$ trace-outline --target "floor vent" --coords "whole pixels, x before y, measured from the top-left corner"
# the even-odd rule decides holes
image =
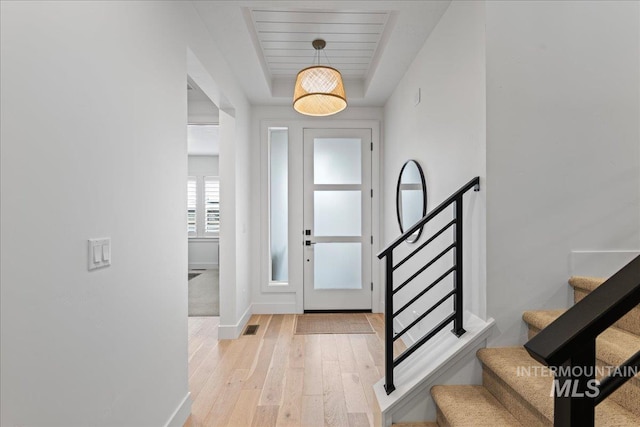
[[[248,325],[243,335],[256,335],[259,325]]]

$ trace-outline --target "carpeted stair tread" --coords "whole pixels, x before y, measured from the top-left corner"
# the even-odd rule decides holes
[[[534,419],[545,420],[539,425],[552,424],[553,418],[553,398],[549,395],[553,384],[553,379],[548,370],[544,369],[542,365],[530,357],[523,347],[509,347],[505,348],[490,348],[480,349],[477,354],[485,369],[500,379],[510,390],[505,390],[505,395],[512,396],[512,391],[518,395],[519,401],[524,409],[507,407],[520,421]],[[599,427],[616,426],[640,426],[640,418],[611,400],[607,399],[596,407],[596,423]],[[531,375],[526,375],[522,368],[529,368]],[[522,367],[519,375],[518,374],[518,367]],[[532,425],[531,421],[526,424]]]
[[[597,379],[610,374],[609,367],[619,366],[640,349],[640,336],[615,327],[610,327],[597,338],[596,350],[597,364],[602,370],[596,374]],[[630,410],[637,415],[640,415],[640,373],[635,378],[631,379],[609,397],[622,406]],[[537,311],[528,311],[523,314],[523,319],[529,326],[529,337],[531,337],[547,326],[562,314],[565,310],[541,310]]]
[[[640,350],[640,336],[636,335],[624,330],[615,327],[611,327],[603,332],[597,339],[597,358],[611,366],[619,366],[635,353]],[[527,324],[538,330],[542,330],[560,316],[566,310],[534,310],[524,312],[523,319]]]
[[[529,326],[533,326],[538,331],[543,329],[551,323],[567,310],[565,309],[560,309],[558,310],[532,310],[524,312],[522,318]]]
[[[573,276],[569,279],[569,283],[574,289],[578,288],[588,292],[592,291],[602,284],[607,278],[603,278],[580,276]]]
[[[576,276],[569,278],[569,283],[574,289],[574,302],[578,302],[592,291],[603,283],[606,279],[599,278]],[[616,325],[614,326],[640,336],[640,305],[634,308],[614,324]]]
[[[465,427],[499,427],[522,426],[519,422],[512,416],[485,387],[474,385],[437,385],[430,390],[438,408],[445,420],[447,425]]]

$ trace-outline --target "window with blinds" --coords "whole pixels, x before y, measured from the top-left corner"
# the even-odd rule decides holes
[[[205,176],[204,179],[204,234],[208,236],[219,236],[220,216],[220,190],[219,179],[216,177],[209,177]]]
[[[195,176],[189,176],[187,180],[187,228],[188,236],[193,237],[197,237],[197,203],[198,199],[197,194],[197,180]]]
[[[200,176],[189,176],[187,180],[187,229],[189,237],[218,237],[220,226],[220,186],[218,177],[198,175]]]

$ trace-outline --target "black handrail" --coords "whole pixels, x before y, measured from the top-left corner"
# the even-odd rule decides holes
[[[603,379],[599,385],[595,381],[596,352],[596,337],[640,303],[640,256],[633,260],[554,321],[525,344],[525,348],[532,357],[543,364],[554,368],[556,372],[554,387],[555,392],[565,389],[566,393],[556,393],[554,400],[554,427],[590,427],[594,425],[595,406],[623,384],[634,375],[613,375]],[[621,365],[623,372],[636,372],[640,366],[640,351]]]
[[[386,273],[385,298],[385,388],[388,395],[395,389],[393,381],[393,372],[394,368],[449,324],[454,323],[453,333],[459,337],[464,334],[462,310],[463,304],[463,292],[462,273],[463,261],[462,257],[463,231],[463,195],[472,188],[478,192],[480,183],[479,177],[475,177],[434,209],[390,244],[377,255],[379,259],[385,258]],[[452,249],[455,253],[455,265],[430,284],[420,291],[406,304],[394,313],[393,306],[394,295]],[[393,332],[393,319],[410,306],[452,272],[454,273],[454,289],[439,300],[395,336]],[[452,226],[456,226],[454,242],[422,266],[405,281],[395,288],[393,284],[393,272]],[[415,342],[394,360],[393,355],[393,342],[399,338],[451,297],[453,297],[453,311],[434,328]],[[397,264],[393,265],[393,250],[451,205],[455,205],[454,219],[443,227]]]

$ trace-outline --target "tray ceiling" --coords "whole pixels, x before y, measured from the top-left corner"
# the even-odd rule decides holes
[[[370,71],[374,58],[379,51],[391,12],[378,11],[366,12],[291,10],[272,10],[261,8],[249,9],[251,30],[254,34],[257,42],[257,48],[267,72],[272,77],[294,77],[301,69],[317,63],[316,55],[311,43],[316,38],[323,38],[328,44],[320,54],[319,63],[326,65],[330,65],[340,70],[344,77],[365,79]]]
[[[327,45],[320,57],[320,64],[334,66],[343,74],[349,104],[355,106],[383,106],[449,5],[451,0],[387,0],[365,1],[358,0],[272,1],[263,0],[209,1],[194,0],[193,3],[223,55],[251,103],[260,105],[285,105],[291,103],[295,78],[301,69],[315,64],[315,52],[310,43],[317,38],[326,39]]]

